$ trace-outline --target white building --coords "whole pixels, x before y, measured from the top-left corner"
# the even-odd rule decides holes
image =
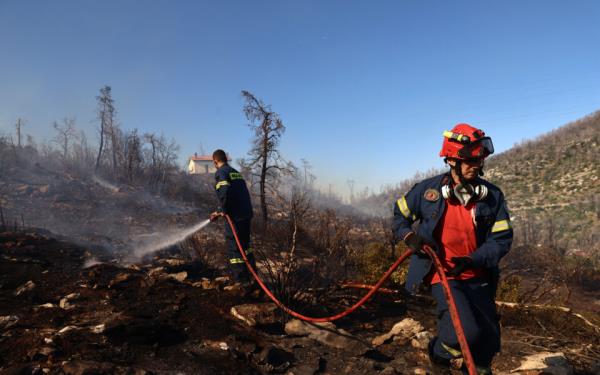
[[[217,172],[212,159],[212,156],[208,155],[199,155],[196,153],[188,159],[188,174],[207,174]],[[227,156],[228,161],[232,161],[228,154]]]
[[[194,155],[189,158],[188,165],[188,174],[202,174],[215,173],[216,169],[213,164],[212,157],[207,155],[202,155],[198,156],[196,152]]]

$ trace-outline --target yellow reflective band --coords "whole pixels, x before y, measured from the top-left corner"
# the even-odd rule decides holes
[[[443,136],[450,139],[453,138],[453,134],[455,134],[449,131],[444,131],[443,134]]]
[[[228,181],[221,181],[216,184],[216,189],[219,189],[220,187],[230,185]]]
[[[233,264],[240,264],[244,263],[244,260],[241,258],[232,258],[231,260],[230,258],[230,263]]]
[[[233,172],[229,174],[231,180],[243,180],[243,178],[241,174],[236,172]]]
[[[462,356],[462,352],[449,346],[442,342],[441,341],[441,346],[450,354],[454,357],[458,357]]]
[[[449,139],[453,139],[459,141],[457,142],[462,142],[463,140],[467,141],[465,140],[469,139],[468,136],[463,135],[458,133],[456,133],[449,131],[444,131],[443,136]]]
[[[410,219],[412,215],[412,217],[413,221],[415,218],[408,207],[405,197],[404,196],[400,199],[398,199],[397,204],[402,214],[408,219]]]
[[[254,249],[250,248],[246,250],[245,251],[246,254],[250,254],[254,251],[252,250]]]
[[[511,229],[511,225],[509,220],[496,221],[492,228],[491,232],[494,233]]]

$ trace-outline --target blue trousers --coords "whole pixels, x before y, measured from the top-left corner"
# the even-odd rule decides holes
[[[500,326],[495,304],[495,289],[492,284],[484,279],[473,279],[463,281],[449,280],[449,284],[452,291],[458,312],[470,350],[476,365],[483,367],[489,367],[495,354],[500,351]],[[460,351],[458,340],[454,329],[441,283],[432,285],[432,293],[437,302],[438,326],[438,338],[433,349],[435,354],[443,358],[451,359],[455,356],[448,351],[448,347]]]
[[[250,280],[250,274],[244,261],[239,251],[232,231],[227,221],[225,223],[225,237],[227,245],[227,252],[229,260],[229,268],[232,279],[237,282],[246,282]],[[254,255],[250,245],[251,219],[245,220],[232,220],[242,247],[246,253],[252,267],[256,268],[255,265]]]

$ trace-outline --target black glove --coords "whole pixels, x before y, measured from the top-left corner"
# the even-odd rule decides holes
[[[427,244],[427,242],[424,238],[417,234],[413,232],[411,232],[405,239],[404,241],[409,248],[413,250],[415,254],[419,256],[428,257],[428,256],[423,249],[423,246]]]
[[[473,262],[472,258],[468,257],[452,257],[451,260],[455,265],[451,270],[447,272],[447,275],[452,277],[456,277],[463,273],[466,270],[474,268],[473,266]]]

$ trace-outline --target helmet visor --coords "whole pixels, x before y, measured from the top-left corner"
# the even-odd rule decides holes
[[[464,159],[471,158],[484,158],[494,153],[494,147],[491,138],[487,137],[483,137],[473,142],[467,144],[462,147],[458,152],[459,157]]]

